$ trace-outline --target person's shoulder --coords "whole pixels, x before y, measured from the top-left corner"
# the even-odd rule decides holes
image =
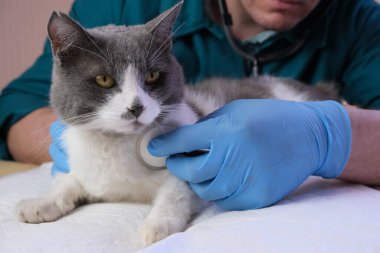
[[[360,11],[369,11],[369,13],[373,13],[379,15],[380,7],[380,3],[374,0],[355,0],[357,1],[352,1],[352,3],[351,3],[354,7],[355,10]]]
[[[380,35],[380,4],[379,4],[373,0],[356,0],[352,1],[340,0],[335,0],[336,2],[334,11],[330,13],[330,24],[329,28],[330,32],[330,37],[334,38],[339,43],[345,40],[345,44],[348,48],[352,44],[356,45],[360,44],[359,41],[365,41],[374,36]]]
[[[375,25],[373,26],[380,28],[380,4],[374,0],[361,0],[349,1],[339,0],[337,11],[339,16],[354,28],[364,28],[361,26]]]
[[[72,7],[70,14],[73,18],[79,21],[83,25],[88,28],[110,24],[121,25],[130,25],[143,23],[158,15],[163,9],[168,8],[173,4],[173,1],[167,0],[109,0],[106,1],[102,0],[75,0]]]
[[[80,21],[84,26],[89,27],[99,26],[111,23],[118,25],[131,25],[144,23],[152,19],[173,6],[181,0],[106,0],[108,1],[100,0],[75,0],[71,12],[72,16]],[[183,9],[187,9],[186,13],[196,13],[199,9],[194,7],[199,5],[202,0],[193,0],[185,4]]]

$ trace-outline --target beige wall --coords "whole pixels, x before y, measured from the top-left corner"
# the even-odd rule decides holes
[[[47,34],[46,27],[49,16],[53,10],[57,10],[67,12],[70,8],[72,0],[0,0],[0,54],[1,58],[0,63],[0,90],[13,79],[29,67],[33,63],[36,58],[42,51],[43,44]]]

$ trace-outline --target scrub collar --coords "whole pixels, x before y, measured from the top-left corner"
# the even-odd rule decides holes
[[[261,44],[266,41],[275,36],[278,32],[274,31],[264,31],[260,33],[242,41],[242,44],[245,45],[250,43],[255,44]]]

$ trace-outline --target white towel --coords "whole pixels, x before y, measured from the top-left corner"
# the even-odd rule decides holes
[[[48,164],[32,171],[0,177],[0,252],[13,253],[48,252],[93,253],[102,252],[116,253],[121,252],[126,253],[141,250],[141,252],[219,252],[293,252],[346,252],[380,252],[380,192],[366,186],[350,184],[334,180],[328,180],[312,177],[294,193],[273,207],[250,211],[221,213],[213,208],[208,209],[197,218],[192,226],[184,232],[175,234],[143,250],[137,229],[151,209],[150,205],[143,205],[127,203],[106,203],[86,205],[55,222],[40,224],[26,224],[18,222],[13,215],[14,205],[22,199],[38,196],[50,188],[51,180]]]

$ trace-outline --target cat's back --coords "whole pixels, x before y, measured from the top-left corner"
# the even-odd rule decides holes
[[[310,86],[295,80],[283,78],[279,78],[270,76],[259,76],[254,78],[235,79],[221,78],[214,78],[208,79],[194,85],[186,87],[186,101],[194,108],[199,111],[200,116],[206,115],[228,103],[234,100],[241,99],[262,99],[266,98],[296,101],[340,100],[337,90],[333,84],[325,83],[321,83],[315,86]]]

